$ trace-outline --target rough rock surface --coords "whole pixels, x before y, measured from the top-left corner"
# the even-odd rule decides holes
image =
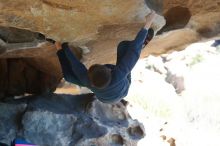
[[[21,121],[20,117],[22,116],[24,111],[25,111],[27,105],[25,103],[15,104],[17,105],[6,103],[0,103],[0,142],[4,142],[9,144],[12,138],[13,140],[15,136],[16,138],[17,133],[19,133],[19,129],[21,128]]]
[[[90,49],[93,45],[92,44],[100,43],[101,40],[106,40],[105,46],[110,43],[112,47],[110,51],[114,49],[117,43],[118,42],[125,39],[132,39],[135,35],[138,30],[143,26],[144,20],[144,16],[150,11],[146,4],[144,0],[130,0],[125,2],[124,0],[104,1],[100,0],[93,2],[87,0],[83,1],[79,0],[73,1],[67,0],[63,1],[59,0],[54,1],[50,0],[39,0],[33,1],[28,0],[22,1],[20,0],[15,2],[11,0],[7,1],[1,0],[0,3],[0,8],[2,9],[0,19],[0,26],[9,27],[13,27],[17,28],[26,29],[35,32],[39,32],[47,37],[52,38],[55,40],[63,41],[67,41],[78,46],[88,46]],[[166,23],[162,17],[158,16],[156,22],[155,20],[154,25],[155,31],[159,29]]]
[[[92,94],[74,96],[51,94],[52,95],[38,96],[31,98],[21,99],[14,101],[8,101],[0,103],[0,142],[9,144],[11,140],[17,137],[23,138],[30,142],[43,146],[69,146],[73,145],[86,146],[91,145],[120,146],[124,145],[133,146],[137,144],[137,141],[145,136],[145,132],[142,124],[135,120],[132,120],[128,113],[125,105],[121,102],[114,104],[104,104],[95,99]]]
[[[167,22],[165,27],[170,27],[170,29],[178,28],[182,28],[187,25],[187,27],[191,28],[199,32],[203,30],[205,34],[215,33],[216,34],[214,35],[219,34],[220,29],[219,28],[220,23],[219,19],[220,11],[219,6],[220,8],[220,1],[218,0],[208,0],[210,1],[202,0],[198,1],[186,0],[146,0],[146,2],[150,8],[155,9],[161,14],[165,17],[166,21]]]
[[[61,41],[78,42],[86,42],[95,38],[97,34],[98,29],[106,25],[138,23],[143,23],[143,19],[147,11],[149,11],[143,0],[130,0],[125,2],[124,0],[103,1],[101,0],[95,1],[83,0],[85,1],[77,0],[73,1],[69,0],[19,0],[15,2],[12,0],[7,1],[1,0],[1,14],[0,21],[2,26],[7,26],[28,29],[36,32],[40,32],[48,36]]]

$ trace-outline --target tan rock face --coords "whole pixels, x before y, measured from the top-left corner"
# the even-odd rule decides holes
[[[202,0],[198,1],[188,0],[155,0],[157,1],[151,0],[146,0],[146,2],[150,8],[156,9],[165,17],[167,22],[166,27],[170,27],[169,30],[172,30],[172,28],[183,28],[186,24],[187,26],[186,27],[190,28],[196,31],[202,35],[206,37],[213,37],[219,34],[220,30],[220,19],[219,21],[220,13],[220,0]]]
[[[145,5],[143,0],[127,0],[129,1],[119,0],[106,1],[100,0],[96,1],[86,0],[34,0],[20,0],[16,1],[10,0],[6,1],[4,0],[0,0],[1,10],[2,14],[0,18],[1,25],[22,28],[43,33],[44,34],[55,39],[55,40],[64,41],[75,42],[79,43],[86,42],[90,40],[95,38],[99,27],[106,25],[119,24],[134,23],[143,22],[144,16],[148,10],[147,6]]]
[[[192,15],[194,15],[200,13],[205,13],[210,12],[219,11],[219,7],[220,5],[219,0],[207,0],[209,1],[203,0],[198,1],[188,0],[154,0],[145,0],[147,4],[150,8],[155,9],[159,12],[163,14],[170,10],[172,8],[177,7],[179,6],[184,7],[189,9]]]
[[[198,1],[188,0],[184,0],[186,1],[180,0],[164,0],[163,2],[164,6],[164,10],[163,10],[164,12],[171,8],[176,6],[180,6],[181,4],[181,6],[189,8],[190,12],[191,10],[192,15],[194,15],[200,13],[205,13],[213,11],[219,11],[219,7],[220,5],[219,0],[207,0],[209,1],[203,0]]]

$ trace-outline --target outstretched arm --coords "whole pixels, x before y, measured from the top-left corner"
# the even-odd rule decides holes
[[[69,48],[67,44],[65,43],[61,45],[59,42],[56,42],[55,45],[58,51],[57,54],[59,58],[62,68],[64,76],[65,79],[70,82],[77,84],[81,86],[85,86],[88,85],[88,81],[87,70],[85,66],[78,60]]]
[[[145,16],[146,22],[144,28],[142,28],[142,29],[138,34],[134,40],[134,42],[133,40],[135,46],[138,48],[143,45],[146,38],[148,29],[150,28],[156,16],[156,15],[155,11],[151,11],[148,15]],[[137,49],[135,50],[139,52],[137,53],[140,53],[142,48],[141,49]]]
[[[141,29],[133,41],[128,45],[119,44],[118,48],[119,47],[125,47],[125,49],[129,49],[125,52],[127,53],[120,59],[120,63],[116,66],[118,71],[118,72],[122,74],[121,76],[127,76],[131,71],[135,65],[138,60],[139,59],[142,48],[143,45],[145,40],[148,33],[148,29],[149,29],[152,23],[156,16],[156,14],[153,10],[151,13],[146,16],[146,23],[144,27],[144,28]]]

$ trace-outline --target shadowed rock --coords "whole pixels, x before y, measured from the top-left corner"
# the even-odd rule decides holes
[[[168,10],[164,15],[164,16],[166,20],[166,25],[158,32],[159,34],[163,32],[165,32],[176,29],[180,29],[185,27],[189,21],[191,17],[191,14],[188,8],[186,7],[176,6],[178,7],[174,7]]]
[[[39,70],[38,68],[32,65],[24,59],[19,58],[21,59],[0,59],[0,99],[4,97],[13,96],[19,96],[25,94],[25,93],[34,94],[50,93],[53,92],[61,79],[61,77],[52,75],[44,71]],[[51,65],[50,69],[53,66]]]
[[[144,133],[143,128],[139,127],[141,126],[136,126],[134,127],[130,127],[128,128],[128,132],[131,138],[134,139],[139,139],[143,137],[144,137]]]
[[[133,146],[137,144],[137,141],[143,138],[143,131],[138,128],[141,124],[135,120],[132,120],[129,116],[125,106],[121,103],[113,104],[104,104],[95,99],[93,94],[78,95],[74,96],[70,95],[66,95],[48,94],[50,95],[35,96],[31,98],[27,97],[22,99],[8,101],[0,104],[0,118],[5,120],[0,120],[0,128],[4,130],[0,130],[0,142],[9,144],[10,141],[16,137],[22,137],[28,141],[40,145],[44,145],[53,146],[58,145],[62,146],[83,145],[107,145],[120,146],[129,144]],[[131,134],[136,135],[135,139],[126,134],[127,127],[135,127],[131,130]],[[103,115],[100,114],[100,110],[102,110]],[[121,115],[127,115],[122,118]]]
[[[114,146],[123,146],[124,144],[124,142],[122,141],[124,141],[121,135],[115,134],[113,135],[112,136],[112,141],[111,145]]]

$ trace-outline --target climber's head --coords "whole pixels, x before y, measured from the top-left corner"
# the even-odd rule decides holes
[[[95,87],[95,88],[102,89],[106,87],[110,84],[111,80],[111,69],[107,68],[105,65],[95,64],[91,66],[88,71],[88,74],[91,85]]]

